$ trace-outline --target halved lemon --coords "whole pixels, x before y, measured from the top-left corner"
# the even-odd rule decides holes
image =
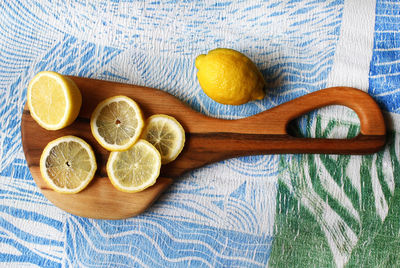
[[[65,127],[71,124],[75,120],[79,113],[82,101],[82,97],[80,91],[75,83],[70,79],[58,73],[49,71],[43,71],[35,75],[28,85],[27,98],[28,106],[32,117],[39,125],[48,130],[57,130]]]
[[[142,131],[144,124],[142,113],[137,103],[128,97],[124,96],[115,96],[105,100],[98,104],[98,105],[92,114],[90,122],[92,133],[95,138],[99,143],[103,147],[110,151],[122,151],[127,149],[133,145],[138,139]]]
[[[107,164],[107,173],[110,180],[116,189],[125,192],[131,193],[141,191],[153,185],[158,177],[160,172],[161,164],[161,157],[158,151],[147,141],[141,139],[127,150],[118,152],[111,152]]]
[[[162,164],[165,164],[175,160],[182,150],[184,146],[185,140],[185,132],[183,128],[179,122],[173,117],[167,115],[161,114],[157,114],[148,118],[145,129],[142,134],[142,138],[150,142],[161,154]]]
[[[89,183],[93,179],[97,166],[94,153],[90,145],[80,138],[73,136],[63,136],[47,144],[47,145],[43,151],[40,160],[40,169],[42,177],[51,188],[56,191],[62,193],[76,193],[84,189]]]

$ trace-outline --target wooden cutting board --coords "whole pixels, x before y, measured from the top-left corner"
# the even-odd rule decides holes
[[[146,210],[173,181],[177,177],[188,171],[216,161],[244,155],[288,153],[370,154],[379,151],[385,144],[385,126],[382,114],[378,106],[368,94],[356,89],[344,87],[338,87],[321,90],[296,99],[250,117],[236,120],[227,120],[208,117],[193,110],[171,95],[160,90],[145,87],[77,77],[69,77],[75,81],[82,93],[83,102],[79,116],[73,124],[66,128],[58,131],[48,131],[42,128],[33,120],[27,107],[23,111],[21,127],[22,143],[27,162],[35,182],[47,198],[58,207],[68,212],[79,216],[104,219],[121,219],[134,216]],[[146,117],[159,113],[171,115],[181,123],[186,132],[186,144],[180,156],[174,161],[162,167],[161,174],[155,185],[141,192],[131,194],[120,192],[114,188],[107,177],[105,166],[109,153],[99,145],[91,134],[90,125],[90,117],[97,104],[104,99],[116,95],[127,95],[138,103]],[[77,194],[68,195],[55,192],[49,188],[40,175],[39,162],[42,151],[48,142],[64,135],[74,135],[82,138],[88,142],[95,151],[98,167],[95,177],[85,190]],[[358,115],[361,123],[360,134],[353,139],[315,139],[294,137],[287,134],[287,126],[290,121],[310,111],[327,105],[344,105],[354,110]]]

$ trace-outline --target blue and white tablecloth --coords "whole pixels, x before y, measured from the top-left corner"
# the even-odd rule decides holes
[[[2,0],[0,6],[0,267],[266,267],[399,267],[400,261],[400,2],[396,0],[360,0],[174,1],[154,1]],[[71,215],[57,208],[42,195],[30,175],[21,146],[20,123],[29,80],[41,70],[52,70],[64,74],[110,80],[153,87],[171,93],[201,113],[220,118],[234,119],[252,115],[308,93],[332,86],[353,86],[368,92],[383,109],[388,127],[388,144],[382,152],[366,156],[306,155],[263,155],[225,160],[183,175],[148,211],[137,217],[118,221],[94,220]],[[233,48],[249,56],[261,70],[268,84],[268,93],[265,99],[236,107],[216,104],[203,93],[196,79],[195,57],[217,47]],[[359,122],[354,112],[346,108],[333,106],[302,117],[298,124],[304,135],[312,137],[353,137],[359,132]]]

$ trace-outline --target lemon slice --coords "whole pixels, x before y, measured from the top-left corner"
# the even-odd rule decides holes
[[[142,135],[142,138],[150,142],[161,154],[162,164],[165,164],[175,160],[182,150],[184,146],[185,140],[185,133],[183,128],[179,122],[174,118],[170,116],[161,114],[157,114],[152,116],[148,118],[145,128]]]
[[[97,166],[94,153],[90,145],[80,138],[73,136],[64,136],[48,143],[42,153],[40,160],[40,169],[42,177],[51,188],[56,191],[62,193],[76,193],[84,189],[89,183],[93,179]]]
[[[159,175],[161,166],[161,157],[158,151],[147,141],[139,139],[132,147],[125,151],[117,152],[111,152],[107,164],[107,173],[111,182],[118,190],[131,193],[141,191],[149,187],[155,183]]]
[[[122,151],[127,149],[133,145],[138,140],[144,125],[144,123],[141,111],[137,103],[128,97],[124,96],[115,96],[105,100],[98,104],[98,105],[92,114],[90,122],[92,133],[96,140],[105,148],[110,151]]]
[[[75,120],[79,113],[82,101],[81,93],[75,83],[69,78],[55,72],[45,71],[39,73],[29,82],[27,93],[27,100],[29,109],[32,117],[39,125],[48,130],[57,130],[65,127],[71,124]]]

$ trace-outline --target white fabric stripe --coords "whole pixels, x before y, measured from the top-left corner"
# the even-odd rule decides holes
[[[370,62],[372,58],[374,35],[376,1],[372,0],[355,0],[351,1],[345,1],[340,35],[334,58],[334,63],[327,82],[327,87],[336,86],[349,86],[358,88],[367,91],[369,84],[369,76]]]
[[[383,115],[385,119],[386,127],[391,130],[396,130],[396,132],[399,132],[400,126],[400,114],[393,113],[389,112],[383,111]]]
[[[351,1],[345,1],[344,3],[340,35],[333,60],[332,68],[327,80],[326,87],[343,86],[355,87],[364,91],[368,91],[369,83],[369,75],[370,63],[372,58],[374,37],[375,18],[376,0],[353,0]],[[321,108],[318,113],[328,119],[339,119],[344,122],[355,123],[359,123],[359,120],[355,112],[348,108],[343,106],[333,106],[325,108]]]

